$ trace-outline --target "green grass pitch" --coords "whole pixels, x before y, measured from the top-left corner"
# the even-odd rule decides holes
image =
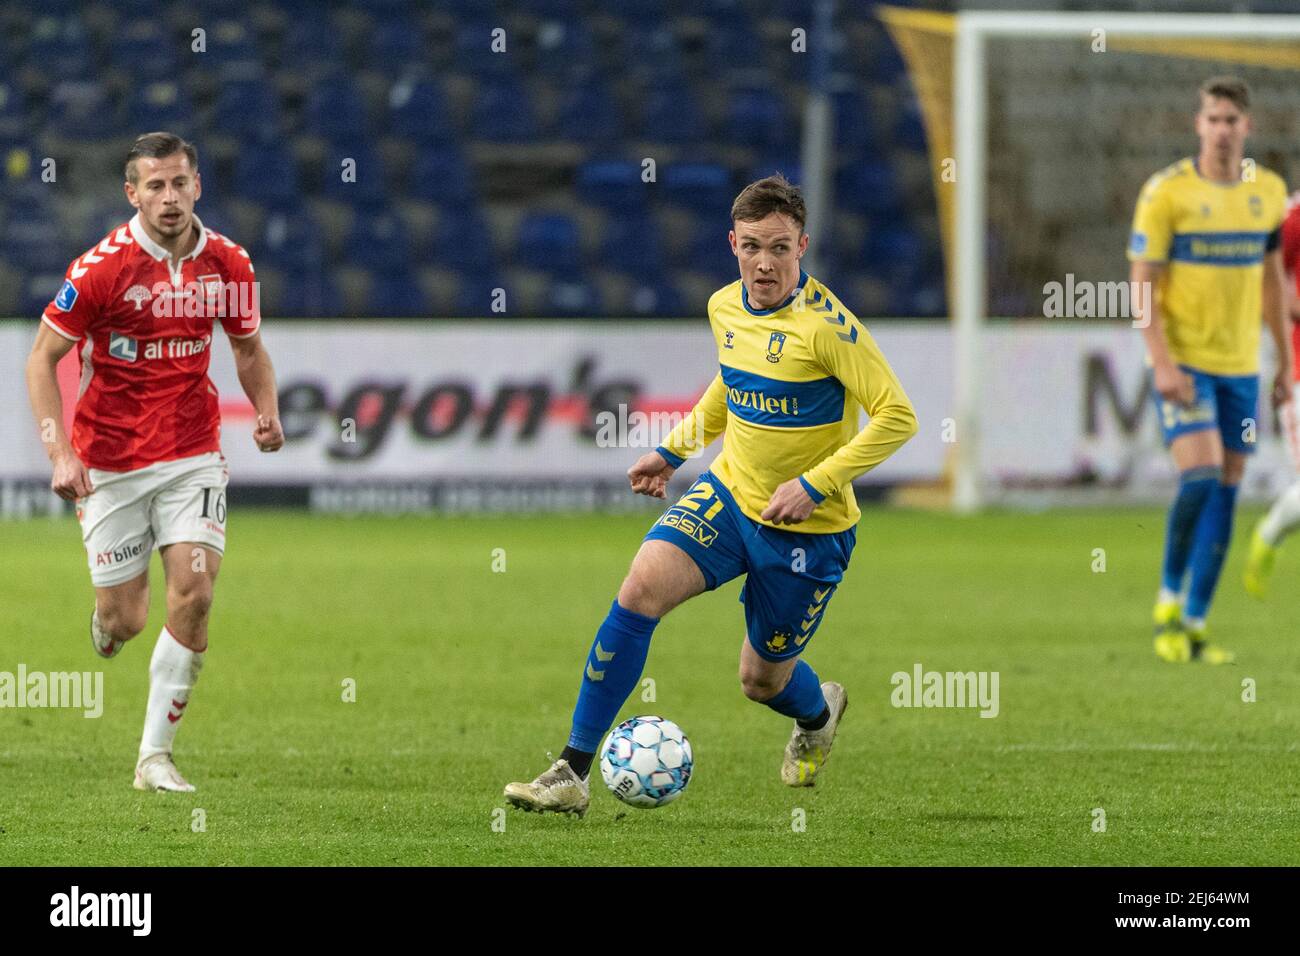
[[[112,662],[93,656],[86,632],[92,597],[77,528],[70,520],[0,523],[0,671],[104,670],[105,712],[98,720],[60,709],[0,709],[0,859],[9,864],[109,865],[354,864],[949,864],[1293,864],[1300,835],[1300,640],[1300,557],[1283,554],[1274,599],[1262,605],[1245,596],[1238,579],[1253,513],[1242,513],[1211,625],[1214,638],[1238,653],[1237,667],[1167,666],[1152,655],[1148,628],[1164,515],[1151,509],[959,517],[901,510],[867,511],[851,568],[806,656],[820,675],[846,684],[851,703],[823,780],[813,790],[782,787],[777,770],[790,723],[742,696],[735,672],[744,627],[737,581],[670,614],[657,630],[647,669],[657,700],[633,696],[621,714],[658,713],[678,721],[694,741],[696,774],[681,800],[655,811],[625,808],[598,784],[584,821],[506,810],[501,786],[536,774],[562,746],[588,645],[651,517],[351,518],[235,509],[213,613],[210,654],[177,744],[177,763],[199,791],[188,795],[141,794],[129,786],[146,696],[148,658],[163,617],[159,562],[149,629]],[[890,676],[919,662],[928,670],[1000,672],[1000,715],[985,720],[974,710],[893,708]],[[1255,681],[1257,701],[1243,702],[1243,679]],[[345,680],[355,680],[356,702],[343,702]],[[505,572],[493,571],[494,549],[504,549]],[[1094,572],[1095,548],[1105,551],[1105,572]],[[1094,830],[1095,808],[1105,811],[1105,832]]]

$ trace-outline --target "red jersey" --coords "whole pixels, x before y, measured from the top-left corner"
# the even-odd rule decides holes
[[[62,288],[42,315],[42,321],[63,337],[80,342],[81,379],[71,438],[73,447],[87,467],[109,471],[131,471],[156,463],[220,450],[220,420],[217,391],[207,375],[216,320],[233,339],[256,335],[261,318],[254,272],[246,250],[193,218],[200,235],[194,249],[174,268],[169,254],[146,234],[138,214],[68,266]]]
[[[1287,212],[1282,225],[1282,257],[1285,271],[1292,276],[1296,284],[1296,294],[1300,297],[1300,192],[1292,194],[1288,199]],[[1293,321],[1291,326],[1294,363],[1293,377],[1296,381],[1300,381],[1300,322]]]

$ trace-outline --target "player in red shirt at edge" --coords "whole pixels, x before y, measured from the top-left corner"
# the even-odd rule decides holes
[[[1297,476],[1275,501],[1267,515],[1259,521],[1253,532],[1244,578],[1245,588],[1258,599],[1266,596],[1278,550],[1283,540],[1300,525],[1300,410],[1296,407],[1300,399],[1300,353],[1296,353],[1293,392],[1295,399],[1278,408],[1279,417]],[[1289,197],[1287,213],[1282,226],[1282,254],[1284,267],[1293,285],[1288,311],[1292,321],[1292,340],[1295,349],[1300,349],[1300,191]]]
[[[140,790],[193,791],[172,762],[173,740],[205,658],[209,609],[225,543],[227,468],[220,449],[220,417],[217,393],[207,375],[217,318],[230,340],[241,385],[258,414],[253,440],[267,453],[283,446],[274,371],[259,334],[260,314],[253,268],[244,249],[201,224],[193,209],[202,192],[195,147],[171,133],[157,132],[138,137],[126,158],[124,193],[138,213],[69,265],[62,288],[45,310],[27,366],[28,393],[53,469],[51,488],[64,499],[75,500],[96,594],[90,629],[94,651],[108,659],[145,628],[149,605],[148,571],[152,550],[159,549],[165,573],[167,616],[150,661],[150,690],[133,786]],[[56,365],[75,346],[80,353],[81,377],[71,439],[65,434]]]

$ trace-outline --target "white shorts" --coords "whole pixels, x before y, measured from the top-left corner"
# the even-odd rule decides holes
[[[223,455],[215,451],[188,458],[158,463],[125,473],[88,469],[94,492],[77,501],[77,516],[80,521],[93,584],[97,587],[109,587],[128,581],[147,571],[152,551],[174,543],[197,542],[223,555],[225,546],[227,466]]]
[[[1300,474],[1300,415],[1300,411],[1297,407],[1300,402],[1300,382],[1293,384],[1293,396],[1292,401],[1281,406],[1279,412],[1282,428],[1294,467]]]

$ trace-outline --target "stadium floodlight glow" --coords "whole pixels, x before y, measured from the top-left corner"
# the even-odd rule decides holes
[[[961,513],[977,510],[985,500],[980,468],[981,422],[979,413],[981,332],[987,318],[988,150],[988,41],[994,38],[1075,39],[1088,43],[1098,36],[1113,37],[1225,40],[1300,40],[1300,17],[1286,15],[1023,12],[974,12],[956,14],[953,59],[954,152],[957,162],[953,294],[956,443],[953,464],[952,507]]]

